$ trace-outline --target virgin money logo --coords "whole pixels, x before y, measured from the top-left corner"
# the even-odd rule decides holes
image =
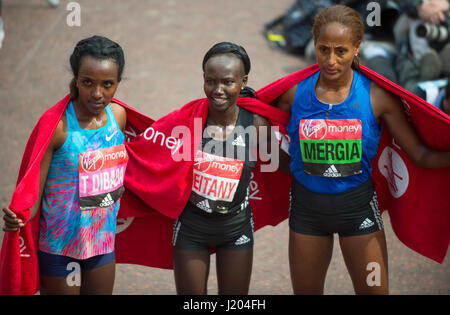
[[[207,172],[207,171],[211,166],[212,159],[211,158],[209,155],[205,154],[198,153],[198,154],[195,159],[194,166],[195,169],[200,172]]]
[[[327,130],[327,125],[323,119],[312,119],[308,120],[305,120],[302,127],[302,132],[303,136],[307,139],[319,140],[324,138],[326,136]]]
[[[379,169],[383,176],[386,178],[391,195],[395,198],[400,198],[406,191],[408,187],[409,181],[409,177],[408,170],[405,163],[397,152],[390,147],[386,147],[383,151],[379,159],[378,164]]]
[[[81,164],[82,167],[85,172],[94,172],[99,170],[103,167],[104,161],[104,157],[101,151],[97,150],[93,151],[91,151],[83,153]]]

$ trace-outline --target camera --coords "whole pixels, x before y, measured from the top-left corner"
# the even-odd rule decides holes
[[[426,23],[419,24],[416,28],[416,33],[418,37],[426,38],[430,42],[434,42],[443,43],[449,41],[450,29],[450,19],[447,15],[445,21],[439,25],[435,25]]]

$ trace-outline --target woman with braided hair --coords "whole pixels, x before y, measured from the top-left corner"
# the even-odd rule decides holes
[[[82,40],[77,44],[70,58],[70,64],[74,76],[70,84],[70,100],[51,138],[40,164],[39,196],[31,210],[31,220],[38,212],[40,216],[40,229],[38,254],[41,294],[112,294],[115,275],[115,257],[114,246],[117,214],[120,206],[120,198],[123,192],[123,176],[128,158],[124,145],[124,131],[126,120],[126,110],[121,106],[111,101],[118,87],[124,67],[124,55],[121,47],[116,43],[104,37],[94,36]],[[28,223],[19,219],[9,208],[4,209],[5,231],[16,231]],[[119,158],[105,159],[108,154]]]

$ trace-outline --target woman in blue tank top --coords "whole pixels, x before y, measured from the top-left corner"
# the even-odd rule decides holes
[[[418,166],[426,168],[439,168],[450,166],[450,152],[440,152],[426,147],[417,136],[405,117],[400,100],[384,90],[359,72],[358,50],[364,35],[363,23],[354,9],[343,6],[334,6],[325,9],[316,16],[313,28],[313,34],[316,56],[320,71],[290,89],[278,99],[278,107],[291,113],[291,119],[287,129],[291,140],[288,157],[284,157],[290,170],[294,177],[291,193],[289,254],[292,284],[295,294],[322,294],[327,270],[332,256],[333,234],[338,233],[343,255],[357,294],[388,294],[387,254],[384,230],[371,177],[371,163],[376,154],[381,131],[380,121],[383,120],[396,142]],[[374,267],[377,273],[375,281],[367,280]]]
[[[123,176],[128,158],[124,145],[124,131],[126,120],[125,108],[111,101],[120,82],[124,66],[124,55],[121,47],[116,43],[104,37],[94,36],[78,42],[70,58],[70,62],[74,77],[70,85],[71,99],[52,137],[41,162],[39,196],[34,206],[30,209],[32,219],[40,206],[40,233],[38,251],[41,290],[41,294],[112,294],[115,275],[115,263],[114,244],[117,213],[120,206],[120,198],[123,192]],[[5,209],[5,228],[12,231],[25,225],[9,209]]]

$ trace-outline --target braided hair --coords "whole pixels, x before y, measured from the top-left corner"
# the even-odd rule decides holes
[[[81,61],[84,56],[91,56],[100,60],[111,59],[118,65],[118,81],[121,81],[123,71],[125,63],[123,51],[119,44],[105,37],[99,36],[91,36],[93,37],[86,38],[78,42],[70,58],[71,69],[74,76],[70,84],[71,101],[78,97],[78,90],[76,86],[76,77],[77,79]]]
[[[211,47],[205,55],[203,59],[202,66],[203,71],[205,70],[205,66],[208,60],[212,57],[218,55],[227,54],[231,54],[240,59],[243,65],[245,75],[249,74],[251,68],[251,64],[250,59],[246,51],[242,46],[229,42],[220,42]],[[240,91],[240,97],[250,97],[257,98],[256,92],[251,88],[246,86],[244,89]]]

